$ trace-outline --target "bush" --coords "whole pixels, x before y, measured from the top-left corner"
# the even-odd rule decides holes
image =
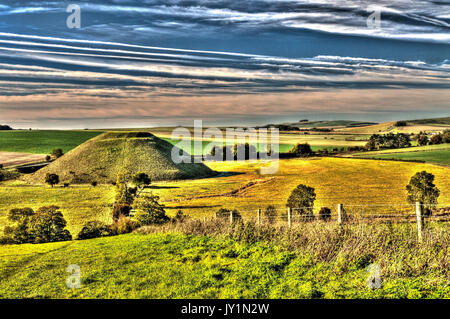
[[[107,225],[104,223],[100,221],[89,221],[84,225],[82,229],[77,236],[78,241],[79,240],[88,239],[102,237],[111,235],[111,228]]]
[[[424,146],[428,144],[428,138],[426,134],[422,132],[421,131],[417,137],[417,141],[419,146]]]
[[[49,184],[52,187],[57,184],[59,183],[59,176],[56,174],[47,173],[45,177],[45,183]]]
[[[151,194],[145,194],[137,199],[134,206],[137,212],[133,218],[140,226],[155,224],[162,224],[167,222],[171,219],[165,214],[164,205],[159,203],[159,197],[155,195]]]
[[[64,154],[61,148],[56,148],[52,150],[51,155],[55,157],[55,158],[59,158],[60,157]]]
[[[264,212],[264,216],[269,224],[274,224],[276,221],[277,216],[277,212],[275,206],[271,205],[268,205],[265,210]]]
[[[91,184],[93,187],[96,187],[98,183],[96,182],[98,181],[92,181]]]
[[[429,144],[431,145],[442,144],[443,142],[443,138],[441,134],[435,134],[437,135],[433,135],[430,139]]]
[[[235,220],[240,219],[238,220],[242,220],[242,217],[240,213],[236,210],[232,210],[224,208],[220,208],[216,213],[216,218],[221,219],[225,219],[229,220],[230,218],[230,214],[233,213],[233,219]]]
[[[407,122],[405,121],[397,121],[394,125],[394,126],[399,127],[403,127],[407,126]]]
[[[51,156],[50,155],[46,155],[45,159],[47,162],[51,160]]]
[[[173,221],[177,222],[181,222],[181,223],[186,221],[189,217],[190,216],[185,215],[182,210],[178,210],[174,218],[173,217]]]
[[[319,214],[319,219],[325,221],[329,221],[331,218],[331,209],[327,207],[321,207],[321,208],[318,214]]]
[[[129,217],[131,209],[131,207],[129,204],[123,203],[115,203],[113,208],[112,217],[113,221],[118,221],[121,216],[128,217]]]
[[[151,180],[149,176],[145,173],[141,173],[138,173],[133,176],[132,181],[136,186],[140,187],[144,187],[151,184]]]
[[[122,216],[110,226],[111,232],[111,234],[116,235],[124,234],[129,233],[136,229],[138,226],[137,222],[134,221],[130,218],[122,215]]]

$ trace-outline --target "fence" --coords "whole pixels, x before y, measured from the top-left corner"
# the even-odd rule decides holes
[[[450,222],[450,205],[438,205],[431,210],[427,206],[418,202],[415,204],[408,205],[403,204],[397,205],[390,204],[382,205],[348,205],[338,204],[331,208],[322,209],[314,214],[314,208],[310,207],[286,208],[282,209],[272,208],[264,210],[258,209],[253,212],[240,212],[245,214],[246,218],[251,217],[259,226],[266,223],[275,224],[283,223],[291,228],[294,223],[307,222],[318,220],[326,222],[336,222],[340,225],[367,222],[412,223],[417,223],[417,231],[419,243],[422,241],[424,227],[426,222]],[[231,225],[237,220],[243,219],[242,215],[237,212],[229,212],[228,214],[215,217],[228,218]]]

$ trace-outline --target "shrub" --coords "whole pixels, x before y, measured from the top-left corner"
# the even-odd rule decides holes
[[[432,209],[436,206],[437,202],[440,192],[433,182],[435,177],[434,175],[425,171],[418,172],[413,176],[412,176],[409,183],[406,187],[408,194],[407,198],[408,202],[412,203],[419,202],[423,204],[425,209],[423,214],[427,215],[431,214]]]
[[[407,126],[407,122],[405,121],[398,121],[393,125],[397,127],[402,127]]]
[[[236,220],[242,220],[242,217],[240,213],[236,210],[232,210],[224,208],[220,208],[216,213],[216,218],[223,219],[227,219],[229,220],[231,212],[233,215],[233,219]]]
[[[56,148],[52,150],[51,155],[57,158],[61,157],[64,154],[61,148]]]
[[[112,217],[113,221],[117,221],[121,216],[128,217],[129,217],[131,209],[131,207],[129,204],[123,203],[115,203],[113,208]]]
[[[107,225],[104,223],[100,221],[89,221],[84,225],[82,229],[77,236],[77,239],[81,240],[84,239],[88,239],[102,237],[111,235],[111,228]]]
[[[327,207],[321,207],[321,208],[318,214],[319,214],[319,219],[325,221],[329,221],[331,218],[331,209]]]
[[[185,215],[182,210],[178,210],[173,220],[176,222],[184,222],[190,217],[186,215]]]
[[[46,155],[45,159],[47,162],[51,160],[51,156],[50,155]]]
[[[134,206],[137,212],[133,218],[140,226],[155,224],[162,224],[167,222],[171,219],[165,214],[164,205],[159,203],[159,198],[157,195],[149,194],[145,194],[137,199]]]
[[[428,144],[428,138],[426,134],[422,132],[421,131],[417,137],[417,141],[419,146],[424,146]]]
[[[40,207],[37,212],[30,217],[29,224],[29,229],[35,243],[40,243],[62,241],[71,240],[72,238],[68,230],[64,229],[67,223],[63,217],[62,213],[58,211],[59,207],[56,206]]]
[[[442,134],[443,143],[450,143],[450,130],[445,130]]]
[[[300,184],[293,190],[287,202],[286,206],[291,208],[293,211],[293,213],[298,212],[299,215],[306,217],[313,217],[313,209],[314,203],[316,196],[314,188],[312,188],[302,184]]]
[[[96,182],[98,181],[92,181],[91,184],[93,187],[96,187],[98,183]]]
[[[56,174],[47,173],[45,177],[45,182],[53,187],[55,185],[59,183],[59,176]]]
[[[124,234],[129,233],[136,229],[138,226],[137,222],[133,221],[131,218],[121,215],[119,219],[113,223],[110,227],[111,229],[111,234],[116,235]]]

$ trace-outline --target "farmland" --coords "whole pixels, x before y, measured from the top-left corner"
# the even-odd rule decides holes
[[[88,140],[100,134],[100,131],[75,131],[35,130],[30,131],[22,130],[14,130],[12,131],[0,131],[0,151],[11,152],[31,153],[36,154],[50,154],[53,149],[57,148],[61,148],[64,153],[70,150]]]

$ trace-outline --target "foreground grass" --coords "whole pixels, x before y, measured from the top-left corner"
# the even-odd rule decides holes
[[[286,237],[285,241],[276,240],[272,243],[241,236],[245,231],[229,236],[218,235],[206,236],[198,234],[174,233],[130,234],[100,239],[34,245],[30,244],[0,247],[0,298],[7,298],[450,298],[450,288],[445,268],[448,263],[448,246],[439,247],[440,243],[448,243],[448,232],[434,244],[427,244],[422,250],[409,235],[414,234],[414,227],[394,230],[377,226],[366,233],[359,228],[353,230],[349,228],[341,234],[334,226],[324,227],[320,225],[305,232],[301,230]],[[370,263],[378,263],[382,269],[382,289],[368,289],[366,282],[369,275],[367,268]],[[65,270],[69,264],[77,264],[81,269],[81,289],[68,289],[65,284],[69,274]],[[302,244],[303,238],[309,238],[309,244]],[[363,237],[370,232],[371,238]],[[326,235],[322,239],[318,235]]]
[[[0,131],[0,151],[17,152],[41,154],[50,154],[53,149],[57,148],[61,148],[65,153],[88,140],[102,133],[98,131],[65,131],[47,130],[17,131],[13,131]]]

